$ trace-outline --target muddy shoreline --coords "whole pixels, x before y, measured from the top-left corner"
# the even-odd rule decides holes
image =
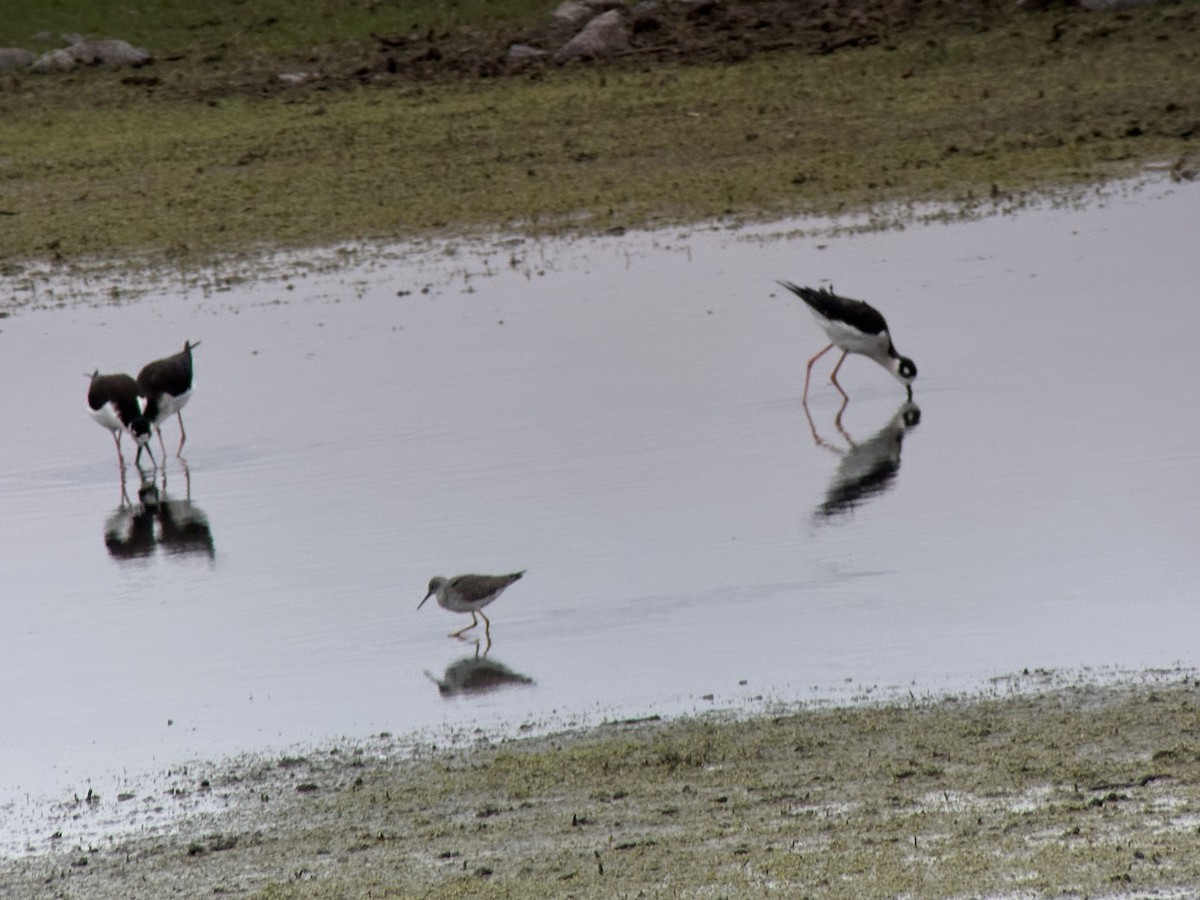
[[[65,834],[35,854],[0,865],[0,890],[7,896],[117,898],[180,896],[335,897],[402,896],[612,896],[628,893],[756,895],[764,890],[823,897],[1075,896],[1177,896],[1200,877],[1194,845],[1200,807],[1200,683],[1191,671],[1132,674],[1119,683],[1063,683],[1050,672],[997,680],[985,694],[764,712],[747,718],[718,715],[606,724],[590,730],[511,740],[475,735],[468,746],[401,745],[386,736],[285,757],[250,760],[176,781],[174,803],[195,792],[225,808],[181,817],[177,826],[78,846]]]

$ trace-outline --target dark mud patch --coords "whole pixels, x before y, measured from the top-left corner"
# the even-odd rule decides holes
[[[820,54],[879,44],[917,25],[981,30],[1012,16],[1011,6],[990,0],[970,0],[964,3],[914,3],[903,0],[812,2],[740,2],[668,0],[624,9],[630,48],[609,55],[558,62],[553,54],[574,32],[548,17],[540,22],[495,33],[467,30],[372,34],[369,41],[344,44],[325,55],[312,55],[296,61],[322,65],[327,71],[325,86],[454,78],[489,78],[539,74],[565,66],[637,68],[659,63],[722,64],[741,62],[759,54],[788,49]],[[515,45],[535,48],[546,55],[514,57],[509,50]]]
[[[557,60],[554,54],[577,29],[547,15],[532,22],[501,27],[415,28],[404,32],[373,32],[353,38],[327,41],[297,53],[234,58],[217,49],[169,56],[158,72],[126,74],[119,79],[127,86],[203,100],[236,94],[291,95],[370,85],[394,86],[452,80],[481,80],[517,76],[538,78],[560,69],[642,70],[658,65],[726,65],[785,50],[820,55],[878,46],[894,49],[908,34],[922,33],[934,48],[955,35],[996,33],[1000,38],[1008,28],[1038,27],[1047,50],[1068,52],[1073,45],[1088,44],[1099,54],[1107,44],[1120,42],[1124,24],[1149,14],[1144,11],[1092,12],[1072,3],[1040,2],[1023,5],[999,0],[825,0],[740,2],[736,0],[659,0],[627,6],[620,5],[629,39],[628,49],[601,56]],[[1181,41],[1198,29],[1194,7],[1167,3],[1166,10],[1178,8],[1164,41]],[[171,71],[182,67],[192,71],[189,79],[171,79]],[[541,55],[513,55],[514,45],[541,51]]]

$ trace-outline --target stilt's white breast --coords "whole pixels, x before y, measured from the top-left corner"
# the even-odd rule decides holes
[[[111,401],[104,403],[98,410],[89,410],[90,413],[94,420],[102,426],[112,431],[118,431],[123,430],[124,426],[117,414],[117,412]]]
[[[813,310],[813,316],[832,342],[843,350],[868,356],[882,362],[887,359],[887,351],[890,341],[887,331],[872,335],[863,333],[837,320],[828,320]]]
[[[172,416],[180,412],[190,398],[192,389],[190,388],[178,396],[172,396],[166,393],[160,394],[158,415],[155,420],[156,426]]]

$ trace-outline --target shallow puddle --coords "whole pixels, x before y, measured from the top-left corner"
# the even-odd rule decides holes
[[[401,254],[389,265],[144,298],[120,305],[25,311],[0,323],[7,437],[0,449],[0,538],[5,586],[0,601],[0,818],[17,831],[33,797],[138,792],[140,774],[244,750],[278,750],[331,737],[537,727],[892,689],[976,688],[990,677],[1027,669],[1194,666],[1200,623],[1200,420],[1195,385],[1200,185],[1160,185],[1075,209],[1042,209],[970,223],[831,237],[771,228],[624,236],[569,243],[503,243]],[[200,339],[184,464],[170,455],[143,502],[132,467],[123,492],[111,439],[86,415],[84,371],[129,371],[179,348]],[[833,286],[877,304],[889,318],[898,348],[920,366],[912,407],[890,375],[862,357],[848,359],[839,376],[852,398],[841,419],[828,356],[818,364],[807,412],[800,401],[805,361],[825,343],[810,315],[775,279]],[[529,572],[491,608],[491,646],[446,637],[468,621],[420,601],[433,574]],[[170,452],[179,439],[174,421],[163,429]]]

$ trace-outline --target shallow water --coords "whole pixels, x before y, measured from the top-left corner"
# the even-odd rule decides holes
[[[400,254],[391,264],[206,290],[195,287],[119,305],[25,311],[0,323],[8,438],[0,448],[0,540],[5,586],[0,602],[0,825],[11,844],[46,845],[28,819],[33,798],[140,791],[138,776],[195,759],[369,733],[573,723],[906,685],[917,691],[969,686],[1022,669],[1196,665],[1200,615],[1200,428],[1195,386],[1200,185],[1161,185],[1072,209],[1039,209],[970,223],[831,237],[767,228],[614,237],[577,242],[503,243]],[[141,504],[133,467],[123,494],[111,439],[86,415],[84,372],[133,370],[180,347],[198,339],[196,392],[185,412],[187,466],[168,455],[157,506]],[[800,402],[805,360],[825,343],[809,314],[774,278],[833,286],[876,303],[889,318],[898,347],[921,368],[911,409],[898,382],[865,358],[848,359],[839,377],[852,399],[837,426],[840,397],[826,381],[832,358],[819,362],[807,412]],[[433,574],[529,572],[491,608],[491,649],[446,637],[467,622],[421,600]]]

